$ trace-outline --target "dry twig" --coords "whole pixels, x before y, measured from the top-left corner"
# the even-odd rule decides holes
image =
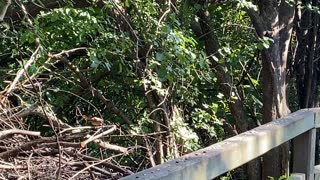
[[[83,147],[83,148],[89,143],[102,137],[106,135],[111,133],[117,129],[117,128],[114,124],[114,126],[106,131],[103,132],[95,136],[91,136],[86,140],[82,142],[81,143],[81,147]]]

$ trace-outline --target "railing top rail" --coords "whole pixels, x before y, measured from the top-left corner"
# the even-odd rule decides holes
[[[182,179],[186,180],[191,179],[211,179],[240,166],[255,158],[260,156],[272,149],[305,132],[320,125],[320,109],[316,108],[312,109],[306,109],[300,110],[289,115],[256,128],[205,148],[170,161],[149,169],[137,173],[123,178],[121,180],[126,180],[133,179],[137,180],[142,179],[154,180],[158,179],[165,180],[173,180]]]

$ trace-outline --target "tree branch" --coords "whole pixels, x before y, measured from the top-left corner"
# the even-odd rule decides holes
[[[117,151],[124,153],[128,153],[128,148],[123,147],[116,145],[111,144],[107,142],[105,142],[99,139],[95,139],[97,140],[92,141],[97,144],[101,147],[105,149],[107,149]]]
[[[114,124],[114,126],[106,131],[103,132],[95,136],[91,136],[86,140],[82,142],[81,143],[81,147],[84,147],[89,143],[102,137],[106,135],[111,133],[117,129],[117,128]]]
[[[62,53],[54,54],[55,55],[49,54],[48,56],[53,59],[58,60],[65,64],[67,66],[79,77],[80,81],[79,83],[81,87],[85,89],[89,89],[94,95],[95,96],[99,99],[113,112],[121,118],[128,124],[132,124],[132,123],[129,117],[124,114],[112,101],[108,99],[104,96],[102,94],[100,91],[93,87],[91,85],[87,79],[80,71],[78,67],[77,67],[65,58],[65,56],[67,56],[73,53],[75,53],[79,51],[83,51],[85,49],[81,48],[76,49],[78,50],[75,49],[61,52]]]
[[[34,17],[38,15],[41,11],[50,11],[51,9],[63,7],[69,5],[69,1],[61,0],[41,0],[42,4],[41,5],[34,2],[35,1],[29,2],[24,4],[27,9],[29,10],[28,14],[30,17]],[[19,21],[24,18],[24,14],[20,8],[16,6],[11,6],[9,7],[5,16],[7,18],[13,19],[11,20],[15,21]],[[92,3],[89,2],[84,0],[73,0],[72,6],[75,8],[82,8],[86,7],[93,6],[103,7],[104,3],[100,0],[98,2]],[[10,0],[4,0],[7,1],[12,1]]]
[[[102,165],[106,167],[107,168],[113,169],[114,171],[122,173],[126,175],[134,174],[129,170],[125,169],[124,169],[107,162],[104,161],[102,162],[101,163],[102,160],[92,157],[88,156],[78,153],[72,152],[73,151],[64,150],[64,153],[68,154],[69,156],[73,156],[77,157],[77,156],[85,160],[92,161],[101,162],[98,165]]]
[[[11,84],[9,88],[8,89],[5,94],[9,94],[14,90],[16,85],[20,79],[24,74],[26,70],[30,67],[32,63],[36,61],[37,57],[36,56],[41,48],[41,46],[38,46],[36,50],[33,53],[30,58],[24,66],[18,71],[16,76],[14,80]]]
[[[255,9],[252,7],[248,7],[250,8],[246,8],[245,10],[249,16],[253,25],[255,28],[257,34],[259,38],[264,38],[262,37],[266,34],[265,30],[266,32],[265,28],[266,29],[265,25],[262,23],[264,22],[260,15],[259,16],[259,12]]]
[[[246,120],[246,117],[242,101],[238,93],[236,88],[232,84],[231,77],[226,71],[226,65],[218,62],[214,60],[213,56],[215,56],[219,59],[223,58],[218,51],[220,47],[219,42],[212,29],[209,12],[204,8],[197,13],[200,19],[200,23],[203,35],[205,33],[205,47],[207,55],[210,57],[210,65],[212,70],[216,74],[220,89],[229,102],[229,108],[233,117],[234,117],[239,133],[244,132],[248,130],[248,124]],[[232,94],[238,98],[231,100],[231,96]]]
[[[49,119],[50,118],[53,123],[54,126],[56,127],[71,128],[71,126],[63,122],[59,119],[53,114],[48,112],[46,112],[46,116],[42,109],[38,104],[33,104],[22,110],[4,119],[5,121],[10,119],[14,117],[24,117],[30,115],[36,115],[41,117],[42,118],[47,119],[47,115]]]
[[[9,6],[10,6],[11,2],[11,0],[2,0],[0,3],[0,22],[2,22],[4,18]]]
[[[0,131],[0,139],[2,139],[10,135],[15,134],[19,134],[31,136],[40,136],[40,132],[35,131],[31,131],[16,129],[8,129],[10,130],[6,130]]]

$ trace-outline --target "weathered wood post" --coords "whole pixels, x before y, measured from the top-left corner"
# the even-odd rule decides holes
[[[306,180],[314,180],[315,155],[316,130],[319,124],[319,112],[315,111],[314,112],[314,119],[315,127],[309,130],[293,139],[293,173],[302,173],[306,175]]]
[[[305,174],[301,173],[293,173],[290,177],[290,179],[288,180],[305,180]]]
[[[315,180],[320,180],[320,165],[316,165],[315,168]]]
[[[293,139],[293,147],[294,145],[293,152],[293,172],[296,173],[302,173],[306,175],[306,180],[314,180],[314,176],[315,156],[315,145],[316,129],[314,128],[300,135]]]
[[[320,108],[314,108],[315,112],[315,127],[318,128],[320,127]],[[320,180],[320,165],[316,165],[314,170],[315,176],[315,180]],[[315,140],[318,141],[319,141],[319,139]]]

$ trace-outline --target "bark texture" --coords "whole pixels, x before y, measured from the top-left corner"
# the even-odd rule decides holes
[[[319,50],[319,41],[318,37],[319,31],[319,14],[311,11],[302,11],[301,6],[307,3],[309,3],[314,6],[318,6],[318,1],[304,0],[298,3],[302,5],[298,5],[297,9],[296,21],[297,43],[297,51],[294,58],[296,79],[297,91],[299,103],[299,108],[310,108],[318,106],[318,92],[319,84],[318,80],[319,70],[319,62],[318,58]]]
[[[319,40],[319,14],[315,12],[302,10],[302,6],[308,3],[315,7],[319,7],[319,2],[315,0],[303,0],[298,2],[296,9],[295,23],[296,39],[297,37],[296,51],[293,58],[293,74],[295,74],[296,87],[297,91],[297,95],[299,103],[299,108],[308,108],[319,107],[319,87],[320,83],[319,78],[320,73],[319,64],[319,49],[320,45]],[[319,164],[320,154],[319,130],[317,134],[316,151],[316,156],[315,158],[316,164]]]
[[[287,102],[287,96],[286,92],[287,84],[286,76],[287,70],[287,58],[289,45],[290,43],[293,26],[294,15],[295,11],[293,6],[289,5],[286,1],[282,0],[280,3],[274,0],[261,0],[258,5],[259,12],[249,8],[248,12],[259,37],[262,38],[269,38],[271,41],[270,47],[262,51],[262,79],[261,83],[263,92],[263,123],[267,123],[271,121],[284,116],[290,113]],[[288,144],[285,144],[269,152],[263,156],[263,166],[262,179],[268,179],[268,175],[277,178],[288,173],[288,162],[289,158],[288,153],[289,151]]]

